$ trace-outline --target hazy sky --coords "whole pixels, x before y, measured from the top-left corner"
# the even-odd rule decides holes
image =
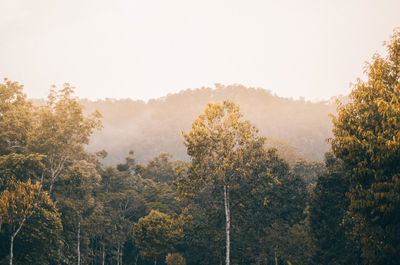
[[[324,99],[340,94],[347,94],[350,90],[349,84],[362,74],[364,62],[370,60],[374,52],[383,52],[382,42],[388,40],[394,28],[400,25],[400,0],[295,0],[289,1],[249,0],[245,1],[191,0],[101,0],[86,1],[78,0],[0,0],[0,78],[7,77],[25,85],[25,91],[29,97],[45,97],[52,84],[60,85],[66,81],[77,87],[76,92],[79,97],[94,98],[123,98],[146,99],[158,97],[184,89],[211,86],[215,83],[228,84],[239,83],[244,85],[268,89],[281,96],[294,97],[304,96],[308,99]]]

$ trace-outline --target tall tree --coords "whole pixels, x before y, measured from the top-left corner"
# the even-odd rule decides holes
[[[349,209],[352,216],[356,221],[356,228],[361,237],[362,247],[362,254],[367,264],[384,265],[398,264],[400,257],[400,157],[400,52],[400,29],[396,29],[390,41],[386,43],[388,53],[386,57],[382,57],[376,54],[371,63],[367,64],[366,69],[367,81],[358,80],[351,93],[349,103],[338,107],[338,116],[333,119],[334,127],[333,131],[334,137],[331,141],[334,154],[339,158],[343,160],[351,175],[350,180],[351,186],[349,191],[350,205]]]
[[[85,161],[78,161],[64,173],[59,182],[55,187],[55,198],[60,211],[63,215],[63,223],[64,229],[63,234],[64,238],[69,244],[69,248],[64,250],[65,259],[69,261],[66,263],[72,263],[74,259],[78,265],[82,262],[83,258],[87,259],[87,255],[83,257],[82,249],[86,249],[88,240],[85,232],[88,225],[87,221],[98,205],[96,200],[93,197],[93,189],[100,181],[100,177],[95,168],[94,165]],[[85,245],[81,244],[85,241]]]
[[[239,180],[246,177],[251,171],[243,158],[256,143],[263,143],[264,139],[257,136],[257,130],[247,121],[243,121],[239,107],[232,102],[225,101],[221,104],[217,103],[209,103],[204,113],[195,120],[190,131],[183,134],[185,141],[187,152],[191,159],[187,176],[179,179],[178,184],[178,190],[183,197],[193,197],[199,194],[208,187],[212,187],[223,202],[224,207],[226,248],[225,264],[229,265],[231,260],[230,256],[231,232],[231,211],[230,190],[235,187]],[[259,148],[263,148],[263,144],[258,144]]]
[[[46,193],[41,191],[41,185],[38,181],[34,184],[29,180],[25,183],[12,178],[8,183],[8,188],[3,191],[0,196],[0,222],[3,222],[11,227],[10,244],[9,264],[12,265],[14,253],[13,249],[14,245],[14,239],[19,233],[26,222],[39,207],[43,204],[53,204]]]
[[[32,131],[29,138],[29,151],[47,155],[44,161],[46,168],[44,178],[45,184],[48,185],[49,194],[52,195],[54,184],[61,174],[76,159],[81,159],[84,154],[84,147],[89,142],[91,134],[97,129],[101,127],[100,117],[100,113],[96,111],[87,117],[83,114],[83,110],[77,99],[73,95],[74,89],[67,82],[61,90],[51,90],[46,105],[39,107],[35,114],[36,116]]]

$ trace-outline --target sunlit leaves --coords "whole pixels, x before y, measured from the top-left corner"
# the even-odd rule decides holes
[[[332,149],[336,156],[344,161],[347,168],[351,170],[350,207],[351,213],[357,221],[358,232],[361,234],[363,246],[363,256],[369,264],[395,264],[393,260],[399,260],[400,244],[400,231],[397,227],[400,221],[400,190],[397,183],[400,175],[400,103],[400,30],[396,29],[390,41],[386,45],[389,54],[384,58],[378,55],[373,56],[372,63],[367,64],[366,68],[367,80],[363,81],[359,79],[350,95],[350,103],[338,106],[339,116],[333,119],[334,127],[334,137],[331,141]]]

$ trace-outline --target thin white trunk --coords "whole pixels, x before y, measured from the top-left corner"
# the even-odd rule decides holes
[[[105,263],[105,252],[104,245],[103,243],[102,250],[102,265],[106,264]]]
[[[49,192],[50,197],[52,195],[53,187],[55,180],[57,176],[55,173],[52,173],[50,177],[50,181]]]
[[[53,159],[50,160],[50,164],[52,164],[51,169],[50,183],[49,192],[50,198],[52,195],[52,193],[55,180],[57,179],[64,167],[65,162],[67,159],[67,157],[65,157],[56,165],[54,165]]]
[[[276,250],[274,251],[275,257],[275,265],[278,265],[277,255]]]
[[[139,254],[137,254],[135,260],[135,265],[137,265],[137,261],[138,261]]]
[[[80,221],[78,221],[78,225],[77,240],[77,264],[80,265]]]
[[[120,250],[120,246],[118,242],[117,255],[117,265],[121,265],[119,264],[120,258],[119,260]]]
[[[224,185],[224,204],[225,208],[226,224],[226,265],[230,265],[230,212],[229,193],[229,185]]]
[[[13,263],[13,250],[14,236],[11,236],[10,241],[10,255],[9,264],[12,265]]]
[[[10,240],[10,259],[9,264],[12,265],[13,261],[13,246],[14,240],[16,236],[20,231],[22,227],[23,226],[25,221],[30,218],[30,217],[34,212],[33,210],[29,215],[24,218],[23,219],[19,225],[16,231],[11,235]]]
[[[259,255],[256,260],[256,265],[260,265],[261,263],[261,256]]]
[[[120,265],[124,264],[122,263],[123,253],[123,246],[121,243],[120,252]]]

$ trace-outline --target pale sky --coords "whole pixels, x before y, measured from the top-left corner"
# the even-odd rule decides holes
[[[400,26],[400,0],[294,0],[290,1],[248,0],[140,0],[89,0],[0,0],[0,78],[8,77],[25,85],[25,91],[29,97],[46,97],[52,83],[60,86],[66,81],[76,87],[76,94],[83,98],[124,98],[143,99],[156,98],[188,88],[197,88],[216,84],[242,84],[248,86],[265,88],[281,96],[297,98],[301,96],[311,100],[326,99],[341,94],[347,94],[350,90],[349,84],[362,75],[364,62],[369,61],[375,52],[385,52],[381,42],[388,40],[394,28]]]

